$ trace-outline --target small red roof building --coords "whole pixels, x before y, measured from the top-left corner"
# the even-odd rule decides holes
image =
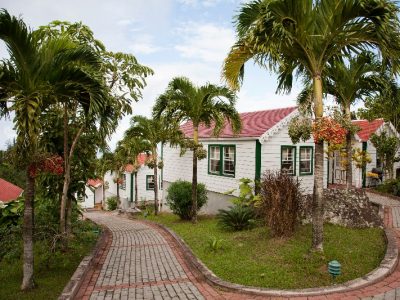
[[[145,164],[146,160],[150,159],[149,158],[149,156],[145,153],[140,153],[137,157],[138,164],[141,166]],[[131,173],[134,171],[134,165],[130,164],[127,164],[125,167],[125,171]]]
[[[12,201],[16,199],[22,194],[23,190],[23,189],[1,178],[0,179],[0,201],[4,202],[8,202]]]
[[[376,119],[372,121],[364,120],[354,120],[351,122],[359,127],[360,127],[360,131],[356,133],[363,143],[369,140],[370,136],[374,133],[384,124],[384,120],[382,119]]]
[[[240,117],[242,121],[242,128],[241,132],[235,135],[230,124],[225,120],[225,125],[218,137],[220,138],[245,137],[259,137],[278,123],[298,108],[296,107],[283,108],[266,110],[251,112],[240,113]],[[209,129],[203,123],[199,127],[199,138],[208,138],[213,137],[213,130],[214,126],[213,123]],[[192,137],[193,133],[193,126],[191,121],[188,121],[180,127],[185,136]]]
[[[87,185],[93,187],[93,188],[97,188],[101,186],[102,186],[103,182],[101,179],[90,179],[87,181]]]

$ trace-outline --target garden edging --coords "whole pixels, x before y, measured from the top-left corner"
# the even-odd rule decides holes
[[[83,280],[87,274],[93,263],[93,259],[96,257],[99,252],[106,244],[108,238],[112,235],[110,230],[106,227],[100,225],[102,229],[101,235],[99,237],[93,249],[90,254],[84,257],[78,266],[68,283],[67,283],[58,299],[61,300],[67,300],[74,299],[80,288],[83,282]]]
[[[197,270],[203,275],[207,282],[216,287],[229,291],[256,295],[269,296],[283,296],[287,297],[300,296],[315,296],[319,295],[352,291],[375,283],[382,280],[394,271],[398,262],[398,250],[395,232],[390,228],[385,228],[385,236],[387,243],[387,247],[385,255],[382,261],[378,267],[364,276],[338,285],[324,287],[314,288],[283,290],[256,287],[237,284],[225,281],[218,277],[201,262],[194,254],[188,246],[175,232],[161,224],[149,221],[144,222],[153,224],[159,229],[172,236],[181,249],[186,260],[189,265]]]

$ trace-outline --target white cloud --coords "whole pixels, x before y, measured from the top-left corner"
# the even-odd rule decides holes
[[[182,37],[180,42],[179,40],[174,48],[184,57],[202,61],[222,64],[223,60],[233,44],[235,40],[234,32],[232,28],[218,26],[211,23],[205,23],[187,22],[177,29],[177,34]]]
[[[136,54],[152,54],[162,50],[164,48],[155,45],[153,36],[152,36],[148,34],[139,34],[134,38],[134,42],[129,46],[129,50]]]

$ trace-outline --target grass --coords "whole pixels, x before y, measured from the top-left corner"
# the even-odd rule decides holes
[[[284,239],[269,237],[269,230],[265,227],[258,227],[248,231],[236,232],[222,231],[217,225],[215,218],[207,217],[200,217],[198,224],[194,225],[192,223],[179,220],[177,216],[170,214],[162,214],[157,217],[153,215],[146,219],[163,224],[176,232],[191,248],[197,257],[218,276],[224,280],[240,284],[262,287],[290,289],[326,286],[351,280],[366,274],[378,266],[384,255],[386,247],[383,230],[378,228],[360,229],[352,229],[328,224],[324,226],[325,237],[324,248],[324,255],[309,252],[311,241],[311,226],[309,225],[299,227],[293,237]],[[342,274],[334,282],[327,272],[327,262],[337,259],[342,265]],[[212,239],[221,241],[222,250],[213,251],[209,245]]]
[[[22,281],[22,259],[13,260],[9,259],[0,261],[0,280],[1,284],[0,299],[5,299],[9,300],[16,299],[21,300],[28,299],[30,300],[57,299],[79,264],[83,257],[89,254],[97,239],[98,235],[92,231],[99,228],[89,221],[80,222],[79,230],[70,242],[68,251],[64,252],[57,252],[49,254],[47,246],[42,242],[35,242],[35,267],[34,274],[37,287],[33,290],[28,292],[21,292],[20,285]]]

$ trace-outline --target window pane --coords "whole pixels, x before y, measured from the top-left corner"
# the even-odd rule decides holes
[[[229,175],[234,175],[235,171],[235,147],[231,146],[226,146],[222,149],[224,149],[224,174]]]
[[[294,149],[296,148],[282,148],[282,154],[281,169],[283,172],[287,172],[289,174],[294,174]]]
[[[210,157],[211,159],[215,159],[219,160],[220,158],[220,147],[218,146],[213,146],[211,147],[210,148]]]
[[[311,173],[311,161],[301,161],[300,164],[300,172],[303,173]]]
[[[147,189],[154,189],[154,176],[152,175],[150,176],[148,176],[147,179]]]
[[[311,174],[312,172],[312,163],[311,163],[313,158],[312,157],[312,149],[310,148],[300,148],[300,173],[307,174]]]
[[[210,172],[215,173],[219,173],[220,171],[220,160],[218,159],[219,160],[210,159]]]

